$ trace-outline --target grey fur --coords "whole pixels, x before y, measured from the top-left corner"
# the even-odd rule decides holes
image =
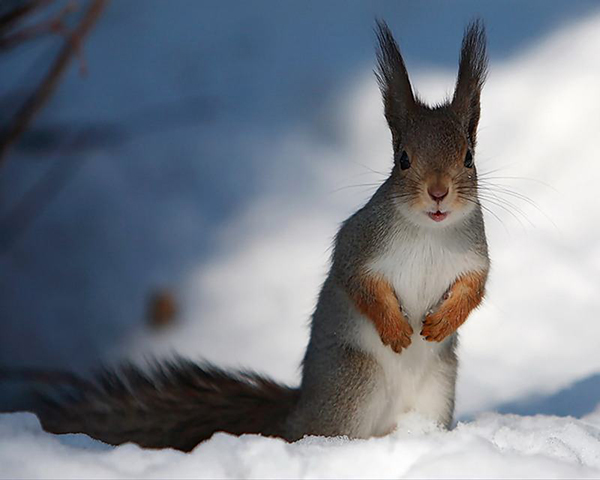
[[[351,437],[361,437],[357,426],[366,410],[360,406],[368,402],[369,395],[378,383],[386,381],[376,360],[367,354],[356,350],[354,345],[348,343],[348,332],[353,330],[357,315],[357,311],[347,292],[353,288],[352,281],[357,272],[382,251],[393,237],[416,235],[418,229],[403,218],[401,211],[395,208],[395,191],[401,187],[396,176],[396,169],[365,206],[344,222],[336,238],[331,269],[320,293],[317,306],[312,318],[310,341],[304,359],[300,399],[289,424],[291,438],[300,438],[303,434],[344,435]],[[467,218],[453,229],[458,247],[482,257],[484,264],[488,262],[487,245],[481,209],[476,207]],[[448,384],[447,410],[438,422],[448,428],[453,418],[456,376],[458,363],[456,352],[458,337],[456,333],[444,346],[439,355],[439,361]],[[314,425],[319,425],[320,429],[315,430]]]

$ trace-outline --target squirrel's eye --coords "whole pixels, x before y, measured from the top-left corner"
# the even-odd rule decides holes
[[[410,168],[411,164],[407,154],[406,151],[403,151],[399,161],[400,168],[403,170]]]
[[[474,162],[472,154],[470,150],[468,150],[465,157],[464,163],[465,167],[470,168],[472,168],[474,164]]]

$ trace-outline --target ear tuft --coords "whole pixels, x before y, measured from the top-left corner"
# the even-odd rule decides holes
[[[406,68],[397,43],[385,21],[377,20],[375,30],[378,42],[377,59],[377,69],[375,73],[383,98],[385,113],[386,118],[394,136],[399,140],[401,126],[407,116],[415,107],[415,101]]]
[[[455,91],[451,105],[466,127],[471,142],[475,144],[477,126],[479,121],[480,113],[480,101],[481,91],[487,75],[487,67],[488,63],[486,49],[486,37],[485,28],[481,19],[476,19],[468,25],[463,38],[459,64],[459,71]]]

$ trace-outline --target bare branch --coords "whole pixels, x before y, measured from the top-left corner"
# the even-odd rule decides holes
[[[58,13],[48,20],[43,21],[31,26],[23,28],[15,32],[0,34],[0,50],[8,50],[29,41],[48,34],[55,34],[67,36],[68,31],[64,21],[68,15],[76,10],[76,4],[71,1],[58,12]]]
[[[72,59],[78,55],[82,42],[98,19],[108,1],[109,0],[92,0],[80,23],[71,33],[68,37],[66,43],[40,85],[13,118],[8,127],[2,134],[0,138],[0,168],[4,162],[9,149],[28,127],[35,116],[47,102],[51,95],[55,90],[61,78]]]
[[[38,9],[48,5],[53,1],[51,0],[34,0],[22,4],[14,8],[3,15],[0,16],[0,34],[13,28],[20,22],[33,12]]]

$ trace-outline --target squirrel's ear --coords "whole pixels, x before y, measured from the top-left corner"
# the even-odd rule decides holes
[[[468,25],[463,38],[460,56],[458,77],[451,107],[456,113],[465,127],[471,143],[475,145],[477,128],[480,116],[480,97],[482,88],[486,78],[487,70],[486,37],[484,25],[481,20],[477,19]]]
[[[406,68],[398,46],[387,24],[383,20],[378,20],[376,30],[378,43],[377,58],[377,69],[375,73],[383,98],[385,116],[392,132],[395,142],[400,142],[403,125],[411,113],[417,107]]]

